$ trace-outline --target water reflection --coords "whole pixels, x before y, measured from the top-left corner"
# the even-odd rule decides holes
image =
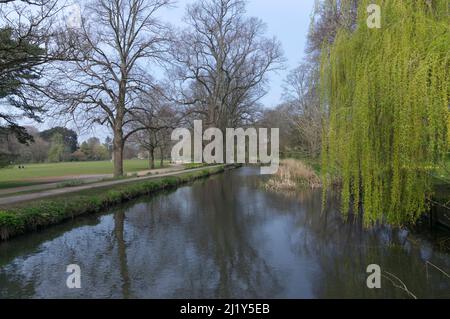
[[[450,281],[441,273],[426,268],[425,261],[429,261],[445,270],[450,270],[449,255],[436,249],[428,239],[405,230],[394,230],[387,228],[365,231],[358,220],[345,223],[333,209],[333,202],[328,203],[330,208],[322,212],[321,192],[305,192],[295,197],[266,192],[258,186],[260,179],[257,169],[245,168],[205,180],[183,188],[124,206],[104,215],[93,216],[55,227],[43,232],[22,237],[0,245],[0,298],[21,297],[25,298],[48,297],[75,298],[83,297],[136,298],[384,298],[408,298],[406,294],[386,280],[382,280],[383,288],[379,290],[369,290],[366,285],[366,269],[369,264],[379,264],[383,270],[396,274],[419,298],[436,297],[449,297]],[[80,265],[82,272],[82,290],[71,290],[66,287],[66,265],[75,263]]]

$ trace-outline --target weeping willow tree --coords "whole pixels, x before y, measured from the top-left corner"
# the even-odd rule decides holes
[[[321,65],[321,88],[322,102],[329,116],[325,124],[322,156],[323,168],[324,194],[337,177],[341,182],[342,213],[346,216],[352,211],[363,214],[364,224],[368,227],[378,223],[401,225],[416,221],[427,209],[427,197],[432,195],[430,172],[441,164],[447,151],[449,107],[450,45],[449,0],[419,0],[415,1],[387,0],[371,1],[363,0],[360,4],[357,24],[354,31],[340,30],[333,45],[324,49]],[[366,6],[375,2],[381,6],[382,24],[381,29],[368,29]]]
[[[448,149],[450,153],[450,115],[449,113],[448,120],[448,132],[447,130],[448,136],[448,140],[447,138],[448,142]]]

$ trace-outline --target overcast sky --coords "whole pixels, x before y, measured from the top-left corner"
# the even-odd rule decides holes
[[[258,17],[264,21],[267,25],[267,34],[270,36],[275,36],[281,41],[286,60],[286,69],[270,76],[270,88],[268,94],[263,98],[262,103],[267,107],[273,107],[279,104],[281,96],[283,80],[288,72],[297,65],[303,59],[306,41],[306,37],[309,27],[311,14],[315,0],[248,0],[247,15]],[[193,0],[178,0],[176,6],[161,13],[162,19],[176,26],[182,26],[182,18],[184,14],[186,5]],[[80,142],[90,136],[95,135],[103,139],[109,134],[108,129],[99,127],[90,132],[85,132],[80,137]],[[44,125],[36,125],[42,129],[48,126],[52,126],[57,124],[50,121]]]

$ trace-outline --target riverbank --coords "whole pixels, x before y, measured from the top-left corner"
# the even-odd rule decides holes
[[[4,168],[1,169],[0,180],[0,190],[14,188],[41,185],[39,184],[63,182],[70,180],[77,179],[84,176],[89,177],[109,178],[113,176],[113,163],[110,161],[97,161],[93,162],[69,162],[53,163],[23,164],[24,169],[18,169],[17,165]],[[131,175],[139,172],[148,170],[148,160],[142,160],[135,159],[133,160],[124,160],[124,173]],[[157,161],[156,168],[160,168],[160,161]],[[166,161],[164,167],[170,163]]]
[[[4,195],[4,190],[0,190],[0,207],[6,207],[25,202],[39,200],[50,197],[72,193],[77,193],[84,190],[90,190],[100,188],[110,187],[131,182],[137,182],[158,177],[165,177],[179,174],[180,172],[185,170],[184,166],[173,166],[169,168],[147,171],[138,172],[131,176],[126,176],[119,178],[110,178],[87,182],[84,180],[69,180],[68,182],[61,184],[41,184],[37,190],[34,186],[30,188],[12,190],[8,193]],[[190,169],[190,171],[200,170],[202,168]]]
[[[297,196],[301,192],[306,189],[316,189],[322,187],[321,165],[319,160],[306,157],[299,157],[297,158],[288,158],[281,160],[278,172],[272,176],[263,183],[263,188],[269,191],[274,192]],[[430,209],[422,216],[426,222],[443,227],[447,232],[450,228],[450,155],[446,162],[436,170],[432,176],[432,181],[433,195],[429,200]],[[333,190],[339,191],[342,186],[339,177],[332,181]]]
[[[260,167],[244,167],[181,187],[147,196],[102,211],[97,214],[91,214],[0,244],[0,298],[46,299],[51,298],[69,299],[106,298],[112,299],[185,298],[366,298],[380,299],[409,297],[404,290],[397,288],[398,280],[390,281],[382,276],[382,289],[367,289],[366,278],[354,275],[363,273],[367,266],[375,262],[383,266],[384,270],[398,277],[419,298],[438,298],[448,295],[450,282],[434,265],[448,273],[450,268],[449,252],[441,246],[446,236],[425,226],[414,230],[379,227],[366,231],[357,220],[344,221],[338,211],[339,203],[335,197],[328,197],[324,211],[321,190],[306,190],[293,196],[270,192],[261,188],[260,183],[267,178],[260,175]],[[82,272],[82,289],[67,289],[66,267],[70,264],[78,264]]]
[[[27,205],[14,207],[0,211],[0,242],[22,234],[35,231],[49,226],[54,225],[81,215],[96,213],[116,205],[138,197],[151,194],[158,191],[176,187],[189,182],[223,172],[230,167],[222,165],[189,172],[181,173],[178,175],[168,176],[145,181],[131,182],[111,187],[87,190],[60,196],[50,199],[27,203]]]

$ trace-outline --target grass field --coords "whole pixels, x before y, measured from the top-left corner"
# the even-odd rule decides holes
[[[18,169],[18,166],[0,169],[0,189],[27,186],[42,183],[38,180],[65,176],[90,175],[94,175],[113,174],[113,163],[109,161],[101,161],[99,162],[71,162],[57,163],[31,164],[25,165],[25,169]],[[125,173],[131,173],[146,170],[148,169],[148,160],[126,160],[124,163],[124,167]],[[158,169],[159,164],[159,160],[155,163]]]

